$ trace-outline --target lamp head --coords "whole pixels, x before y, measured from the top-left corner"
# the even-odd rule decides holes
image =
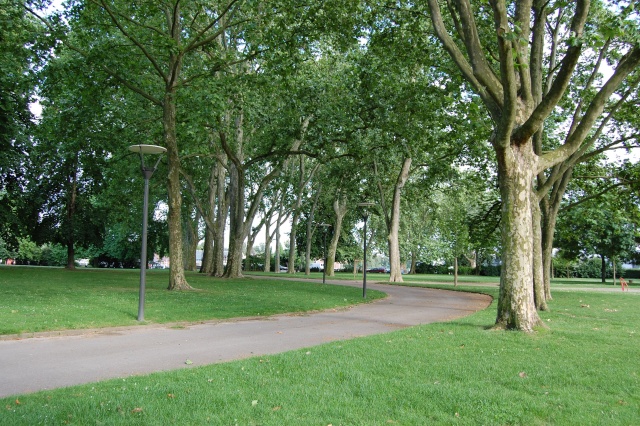
[[[155,145],[142,144],[133,145],[129,146],[129,150],[136,153],[143,154],[161,154],[167,151],[167,149],[163,147]]]

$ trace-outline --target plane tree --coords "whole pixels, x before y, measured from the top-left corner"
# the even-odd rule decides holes
[[[66,268],[75,269],[75,252],[77,247],[101,246],[107,220],[106,211],[100,200],[101,193],[107,184],[108,159],[112,151],[112,141],[107,130],[113,125],[102,112],[110,99],[106,92],[114,93],[107,86],[95,82],[93,73],[76,74],[77,68],[72,58],[61,56],[50,62],[40,74],[40,100],[42,112],[29,155],[35,160],[29,168],[29,182],[27,189],[32,207],[31,222],[32,238],[41,244],[48,242],[60,243],[67,248]]]
[[[498,178],[502,201],[502,270],[496,326],[527,331],[541,324],[534,301],[534,210],[539,201],[533,190],[533,180],[538,174],[559,164],[578,151],[601,116],[607,101],[634,72],[640,62],[640,47],[637,41],[637,34],[617,39],[620,44],[618,57],[612,62],[613,73],[595,90],[596,94],[585,107],[573,131],[561,145],[549,151],[537,151],[534,146],[534,135],[543,129],[543,124],[566,94],[569,87],[577,83],[572,78],[581,59],[591,61],[585,46],[585,37],[594,22],[590,0],[580,0],[570,4],[564,2],[491,0],[488,5],[462,0],[447,3],[448,7],[443,9],[437,0],[428,0],[429,12],[435,33],[447,53],[457,65],[468,85],[481,99],[494,126],[491,142],[498,165]],[[565,40],[556,65],[547,76],[551,83],[548,91],[542,91],[543,72],[549,50],[545,48],[549,28],[555,28],[548,23],[561,9],[571,36]],[[621,14],[621,21],[636,29]]]

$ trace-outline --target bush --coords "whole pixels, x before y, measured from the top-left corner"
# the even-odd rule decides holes
[[[627,269],[622,272],[622,276],[625,278],[632,279],[640,279],[640,269]]]
[[[480,275],[483,276],[500,276],[501,272],[501,265],[485,264],[480,267]]]
[[[40,260],[40,265],[45,266],[66,266],[68,254],[67,253],[67,248],[59,244],[54,244],[52,245],[46,244],[42,246],[42,256]]]
[[[575,276],[579,278],[595,278],[600,279],[602,274],[601,270],[602,264],[601,259],[596,257],[580,261],[577,265],[575,269]],[[605,274],[605,278],[613,278],[613,268],[610,262],[607,261],[606,265]],[[616,271],[620,271],[616,274],[624,274],[624,270],[622,268],[620,264],[618,264],[616,270]]]
[[[475,269],[469,266],[459,266],[458,269],[458,274],[461,275],[472,275]]]
[[[448,264],[440,265],[434,265],[422,262],[421,262],[416,265],[416,273],[423,274],[438,274],[445,275],[450,273],[449,266]]]
[[[17,260],[19,264],[37,264],[40,260],[42,255],[42,251],[40,247],[38,247],[36,243],[31,240],[27,238],[23,238],[19,240],[19,246],[17,256]]]

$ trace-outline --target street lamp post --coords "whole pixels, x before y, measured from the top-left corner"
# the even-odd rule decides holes
[[[148,202],[149,180],[155,171],[161,159],[160,156],[153,167],[145,166],[144,159],[144,154],[162,154],[166,152],[166,148],[154,145],[139,144],[130,146],[128,150],[139,154],[141,163],[141,170],[144,180],[143,216],[142,225],[142,243],[140,263],[140,283],[139,296],[138,321],[144,321],[144,308],[146,280],[147,256],[147,234],[148,212]]]
[[[323,269],[323,284],[325,284],[326,280],[326,268],[327,262],[326,241],[327,231],[330,226],[332,225],[324,223],[322,223],[318,226],[323,227],[324,231],[323,240],[323,262],[324,260]]]
[[[363,241],[363,298],[366,298],[366,286],[367,264],[367,224],[369,213],[367,208],[374,207],[375,203],[366,202],[362,203],[358,203],[358,206],[363,208],[363,216],[364,225],[363,232],[364,236]]]

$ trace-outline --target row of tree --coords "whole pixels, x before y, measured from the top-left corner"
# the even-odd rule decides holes
[[[634,234],[635,166],[628,162],[608,166],[602,160],[607,151],[632,148],[637,142],[638,20],[635,2],[535,0],[474,2],[429,0],[426,4],[398,1],[296,2],[141,0],[71,0],[57,12],[45,12],[43,2],[1,0],[7,25],[0,42],[16,52],[18,60],[0,64],[13,73],[3,73],[3,101],[8,105],[3,131],[1,209],[6,242],[28,234],[36,241],[65,243],[72,267],[75,248],[114,239],[123,242],[139,241],[139,187],[135,160],[124,155],[129,144],[150,143],[167,147],[167,158],[156,176],[166,176],[166,186],[154,178],[152,196],[159,211],[152,222],[153,250],[167,248],[171,261],[169,289],[190,289],[183,271],[190,267],[204,224],[204,273],[232,278],[242,275],[243,250],[250,253],[258,232],[265,232],[268,249],[284,221],[291,221],[289,265],[303,252],[307,263],[319,246],[318,223],[331,223],[327,270],[331,271],[342,242],[354,237],[363,212],[355,208],[360,201],[376,201],[372,238],[389,254],[392,281],[401,281],[401,261],[421,258],[424,251],[457,258],[500,249],[502,269],[497,326],[529,331],[541,323],[536,310],[547,308],[556,224],[570,204],[586,207],[593,197],[616,193],[615,202],[599,208],[611,219],[620,212],[620,227]],[[36,92],[44,111],[36,123],[29,119],[27,105]],[[567,241],[566,252],[586,251]],[[617,258],[621,251],[600,252],[604,257]],[[612,238],[608,247],[623,246]],[[497,243],[495,228],[502,229]]]

